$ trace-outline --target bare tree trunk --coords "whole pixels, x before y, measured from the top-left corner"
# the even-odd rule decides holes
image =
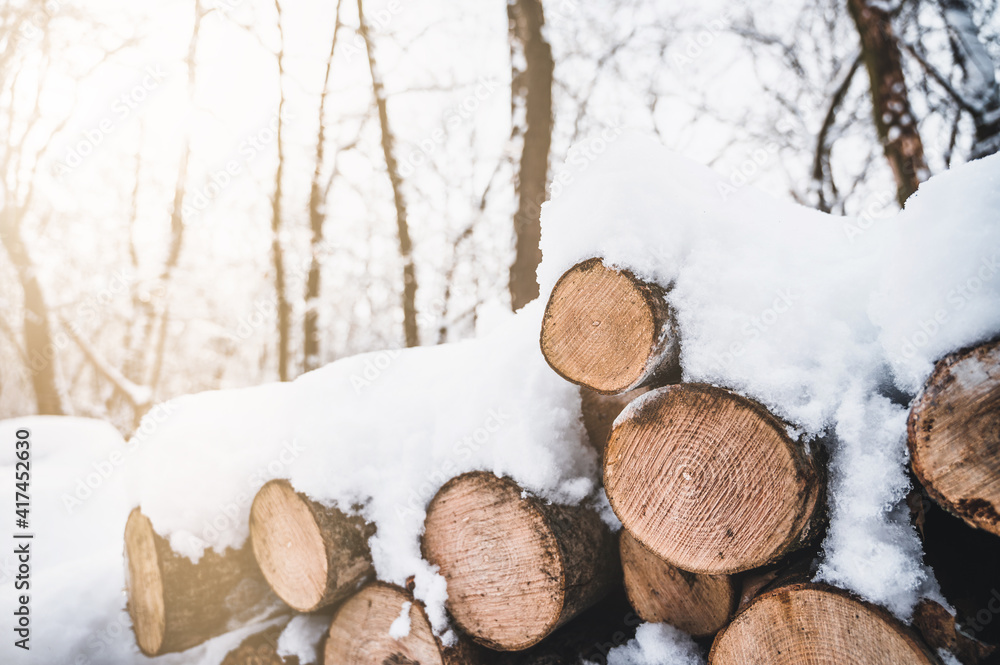
[[[284,38],[282,24],[282,12],[279,0],[275,0],[280,45],[277,56],[279,92],[279,100],[276,137],[278,160],[275,177],[275,187],[272,203],[272,259],[274,271],[274,281],[276,293],[278,345],[278,372],[280,382],[289,380],[290,307],[286,291],[286,277],[283,252],[280,237],[282,219],[281,214],[282,183],[284,165],[283,161],[282,116],[284,109],[285,97],[283,89],[284,69]]]
[[[929,176],[922,143],[908,98],[908,93],[901,62],[899,44],[892,27],[890,14],[870,0],[848,0],[848,7],[859,33],[863,57],[870,79],[875,126],[886,157],[894,174],[897,187],[897,199],[901,207],[921,182]]]
[[[315,168],[310,188],[309,215],[311,233],[310,252],[310,265],[306,282],[305,299],[303,369],[307,372],[317,368],[320,363],[320,343],[318,333],[318,303],[321,285],[321,264],[319,257],[323,240],[323,228],[326,218],[325,206],[329,187],[324,188],[321,183],[321,176],[325,154],[325,109],[328,96],[332,65],[337,45],[337,38],[341,26],[340,15],[342,0],[338,0],[336,8],[334,26],[330,52],[328,57],[318,113],[318,130],[316,148]],[[331,177],[335,176],[335,167]]]
[[[509,286],[512,309],[516,311],[539,295],[536,271],[541,260],[540,239],[540,207],[545,200],[552,129],[552,91],[554,63],[550,45],[546,42],[542,31],[544,16],[541,0],[508,0],[508,10],[512,63],[512,112],[515,123],[514,134],[523,133],[521,156],[517,181],[518,207],[514,220],[515,242],[515,258],[510,270]],[[522,106],[525,128],[518,127],[517,122]],[[518,67],[523,61],[525,70],[519,71]]]
[[[964,73],[964,82],[960,103],[972,116],[975,127],[975,139],[969,155],[972,160],[997,152],[1000,148],[1000,87],[997,82],[994,63],[979,35],[972,14],[972,8],[967,0],[939,0],[948,28],[955,60]]]
[[[159,303],[143,301],[133,292],[133,304],[143,310],[146,318],[131,348],[127,338],[124,344],[126,355],[120,372],[97,354],[97,350],[73,331],[71,335],[103,378],[115,386],[117,395],[121,395],[133,410],[133,426],[138,427],[142,417],[152,405],[155,392],[161,378],[169,327],[170,289],[174,273],[179,264],[185,233],[184,206],[191,149],[191,137],[185,137],[181,153],[174,190],[170,222],[170,239],[163,265],[153,290],[159,296]],[[193,100],[196,93],[196,57],[203,13],[200,0],[193,0],[193,25],[185,61],[189,97]],[[141,157],[137,155],[136,166],[136,178],[132,194],[132,218],[129,244],[130,256],[133,266],[138,270],[138,259],[134,242],[134,228],[137,216]],[[115,376],[123,378],[126,384],[138,387],[140,393],[123,389],[123,384]],[[100,367],[102,363],[113,370],[112,375]],[[144,398],[138,401],[135,394],[143,394]],[[141,141],[137,149],[141,155]]]
[[[56,368],[56,348],[53,340],[49,309],[34,265],[21,233],[20,222],[22,218],[16,210],[10,209],[5,216],[0,232],[0,237],[12,262],[15,266],[24,295],[24,315],[23,326],[25,353],[35,395],[38,415],[63,415],[65,411],[57,381]]]
[[[402,180],[394,153],[395,139],[388,121],[386,96],[375,58],[374,47],[363,9],[363,0],[358,0],[358,7],[361,35],[365,43],[369,62],[374,94],[378,110],[382,136],[382,145],[388,172],[394,196],[400,252],[403,263],[403,298],[404,332],[406,347],[419,346],[419,331],[417,321],[416,298],[417,285],[405,201],[402,189]]]
[[[144,346],[153,350],[152,360],[147,365],[145,381],[153,391],[159,382],[168,328],[170,287],[174,271],[179,263],[184,237],[184,219],[183,215],[187,175],[191,152],[190,137],[186,137],[182,154],[174,194],[173,207],[171,215],[171,240],[160,278],[161,304],[158,312],[151,311],[144,339]],[[193,101],[195,94],[196,56],[203,13],[200,0],[194,0],[194,24],[186,58],[189,95]],[[143,413],[136,411],[135,422],[137,426]]]

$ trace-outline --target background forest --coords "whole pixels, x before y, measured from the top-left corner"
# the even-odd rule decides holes
[[[368,350],[443,343],[484,332],[537,295],[539,211],[624,132],[642,131],[729,178],[720,198],[748,184],[824,211],[858,217],[844,228],[848,235],[893,214],[923,180],[958,163],[995,152],[1000,143],[1000,15],[994,0],[829,0],[781,2],[513,0],[491,3],[336,0],[322,5],[285,0],[57,1],[7,0],[0,9],[0,240],[0,416],[67,413],[108,419],[126,433],[152,405],[183,393],[288,380],[335,359]]]

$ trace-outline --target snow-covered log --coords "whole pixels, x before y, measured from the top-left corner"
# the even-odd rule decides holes
[[[972,526],[1000,535],[1000,375],[1000,339],[951,354],[939,361],[920,395],[912,406],[908,424],[908,435],[913,471],[928,492],[937,502]]]
[[[610,436],[604,459],[604,483],[610,504],[627,530],[656,555],[683,570],[708,574],[730,574],[756,568],[772,562],[808,542],[814,534],[824,486],[819,469],[802,444],[792,440],[783,424],[762,406],[731,391],[703,384],[681,384],[659,388],[637,398],[617,420]]]
[[[457,624],[479,643],[497,650],[521,650],[530,647],[603,597],[621,580],[615,537],[596,512],[588,507],[551,504],[526,493],[511,480],[485,472],[472,472],[456,477],[444,485],[428,506],[423,543],[424,557],[439,567],[448,584],[448,607]]]
[[[652,383],[675,379],[678,369],[679,344],[672,312],[665,299],[665,291],[657,285],[644,282],[628,271],[609,268],[595,257],[578,264],[565,273],[556,283],[545,310],[540,339],[542,352],[553,369],[568,380],[604,394],[619,393]]]
[[[255,497],[250,514],[250,538],[254,554],[265,578],[279,598],[297,611],[310,612],[343,600],[363,584],[375,578],[368,542],[375,528],[359,517],[347,515],[338,509],[324,506],[295,491],[287,480],[272,480],[264,485]]]
[[[800,665],[804,663],[864,663],[868,665],[938,665],[940,661],[912,631],[884,609],[859,600],[843,590],[821,584],[803,583],[786,583],[782,581],[766,588],[716,637],[709,655],[709,665],[756,665],[763,662],[772,665]]]
[[[736,606],[739,596],[737,585],[730,575],[705,575],[684,571],[664,561],[641,545],[626,531],[622,531],[620,547],[625,586],[629,600],[639,617],[648,622],[670,624],[696,637],[713,636],[728,622]]]
[[[324,663],[334,665],[476,665],[481,662],[481,649],[460,634],[455,645],[446,646],[434,634],[422,604],[402,588],[382,583],[371,583],[340,606],[333,617],[324,651]]]
[[[168,541],[155,532],[149,519],[137,507],[130,515],[125,530],[126,584],[129,610],[137,642],[143,653],[150,656],[185,650],[224,633],[243,622],[288,610],[271,592],[258,569],[249,545],[237,550],[228,549],[222,555],[208,549],[197,563],[172,551]]]

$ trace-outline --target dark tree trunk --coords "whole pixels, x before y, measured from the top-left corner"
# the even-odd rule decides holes
[[[512,309],[516,311],[540,295],[536,272],[541,259],[540,240],[540,207],[545,200],[552,129],[552,90],[554,63],[550,45],[546,41],[542,32],[544,17],[541,0],[508,0],[512,64],[512,112],[516,121],[519,109],[524,106],[524,128],[515,125],[514,135],[521,134],[522,146],[517,182],[518,208],[514,218],[515,244],[515,258],[510,270],[509,286]],[[524,62],[524,71],[519,71],[519,62]]]
[[[43,415],[64,415],[64,408],[57,382],[56,367],[56,348],[51,329],[50,314],[35,267],[21,233],[20,220],[15,211],[8,211],[10,216],[0,229],[0,237],[17,272],[24,295],[24,314],[23,327],[25,351],[27,366],[35,394],[37,413]]]
[[[342,0],[338,0],[330,52],[326,66],[323,91],[321,95],[318,117],[318,130],[316,147],[315,168],[310,188],[309,215],[311,235],[310,250],[310,264],[306,282],[303,353],[303,368],[306,373],[320,366],[320,344],[318,326],[318,302],[321,286],[321,262],[319,256],[323,242],[324,223],[326,219],[325,206],[329,187],[324,189],[321,183],[321,177],[325,156],[325,112],[333,60],[335,55],[340,24],[340,12]]]
[[[275,177],[275,187],[272,203],[272,260],[275,273],[274,280],[276,295],[278,346],[278,372],[280,381],[286,381],[290,379],[289,370],[290,307],[286,290],[286,273],[280,235],[282,221],[281,212],[282,185],[284,164],[283,159],[282,116],[284,109],[285,96],[282,87],[284,75],[284,43],[282,25],[282,13],[279,0],[275,0],[280,43],[277,56],[279,91],[279,100],[276,137],[278,160]]]
[[[962,89],[963,104],[972,116],[975,127],[975,137],[970,153],[970,159],[977,159],[997,152],[1000,147],[1000,92],[995,73],[995,65],[979,35],[979,31],[973,19],[972,8],[968,0],[939,0],[948,28],[955,60],[965,74]]]
[[[413,347],[419,345],[419,332],[417,320],[416,299],[417,283],[412,252],[412,242],[410,237],[405,200],[402,189],[403,183],[395,156],[395,138],[388,120],[386,96],[375,58],[374,47],[363,10],[363,0],[358,0],[360,31],[366,46],[372,80],[374,97],[377,105],[382,137],[382,145],[388,173],[393,191],[397,222],[397,230],[401,257],[403,262],[403,296],[404,332],[406,347]]]
[[[870,78],[874,123],[886,157],[893,172],[897,188],[897,200],[901,206],[929,174],[924,155],[922,142],[908,98],[906,83],[902,67],[899,44],[892,27],[890,14],[869,0],[848,0],[848,7],[859,33],[863,58]]]

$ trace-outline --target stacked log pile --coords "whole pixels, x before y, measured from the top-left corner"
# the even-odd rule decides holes
[[[581,661],[604,662],[609,649],[625,643],[641,621],[669,623],[693,636],[707,649],[709,664],[790,663],[942,664],[941,648],[968,665],[996,662],[997,652],[940,604],[922,601],[911,626],[842,589],[810,581],[826,516],[826,465],[819,446],[810,451],[789,435],[791,428],[754,400],[720,387],[679,382],[679,334],[663,289],[592,258],[570,269],[555,286],[544,315],[540,343],[545,358],[557,373],[581,387],[585,425],[592,444],[602,452],[604,489],[623,529],[615,534],[591,507],[554,505],[530,494],[510,479],[483,472],[466,473],[447,482],[428,505],[421,551],[446,579],[452,632],[439,636],[412,590],[375,581],[368,541],[375,527],[298,493],[286,480],[272,481],[260,489],[250,513],[250,542],[241,550],[207,554],[197,565],[181,559],[137,509],[125,532],[129,605],[139,646],[148,655],[183,650],[233,628],[253,609],[270,604],[270,613],[331,611],[330,628],[316,659],[329,665],[567,665]],[[971,527],[1000,537],[1000,342],[993,340],[944,358],[912,406],[908,429],[913,471],[930,498]],[[261,633],[228,655],[226,665],[254,662],[292,663],[276,653],[273,635]]]

